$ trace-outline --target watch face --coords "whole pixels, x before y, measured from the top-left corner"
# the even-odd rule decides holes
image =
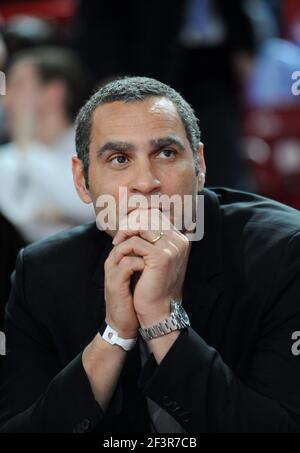
[[[189,325],[190,324],[188,316],[186,312],[180,304],[179,313],[180,311],[180,316],[183,322],[187,325]]]
[[[183,323],[187,326],[191,325],[190,324],[190,322],[188,316],[181,303],[177,303],[173,301],[172,302],[172,310],[175,315],[181,323]]]

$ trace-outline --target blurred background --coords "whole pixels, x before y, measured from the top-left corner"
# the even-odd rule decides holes
[[[24,245],[70,227],[93,219],[92,208],[82,204],[77,197],[72,181],[70,158],[74,153],[74,119],[79,108],[97,86],[120,75],[140,75],[158,78],[179,90],[193,106],[199,119],[205,150],[208,186],[223,186],[251,191],[270,197],[299,209],[300,205],[300,0],[163,0],[126,0],[114,2],[81,0],[1,0],[0,5],[0,296],[0,305],[4,305],[10,289],[10,277],[18,250]]]

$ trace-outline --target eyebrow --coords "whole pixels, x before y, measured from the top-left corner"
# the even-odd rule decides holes
[[[109,151],[123,152],[130,151],[135,151],[137,147],[133,144],[128,142],[116,141],[111,141],[106,143],[98,150],[97,155],[99,158]],[[185,151],[185,147],[183,143],[179,138],[172,136],[166,136],[168,137],[163,137],[155,139],[149,141],[150,146],[155,150],[158,150],[162,148],[174,145],[178,147],[181,151]]]
[[[97,155],[98,157],[102,157],[101,156],[109,151],[125,152],[126,151],[132,150],[136,147],[132,144],[127,142],[117,141],[111,141],[106,143],[98,150]]]
[[[155,149],[161,149],[161,148],[170,146],[174,145],[178,147],[181,151],[185,151],[185,147],[183,143],[179,138],[172,136],[167,136],[169,137],[164,137],[156,139],[150,140],[150,145]]]

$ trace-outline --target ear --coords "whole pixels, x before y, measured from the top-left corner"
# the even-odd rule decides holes
[[[198,164],[199,168],[198,181],[198,189],[200,192],[203,188],[205,183],[206,167],[204,156],[204,147],[203,143],[200,142],[199,144],[198,151]]]
[[[84,203],[88,204],[92,202],[92,200],[89,191],[86,186],[84,174],[82,161],[76,156],[72,156],[72,167],[73,179],[76,190],[80,198]]]

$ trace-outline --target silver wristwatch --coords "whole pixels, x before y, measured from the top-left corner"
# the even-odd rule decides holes
[[[174,331],[189,327],[190,323],[188,316],[181,304],[172,299],[171,298],[170,305],[170,310],[171,308],[170,316],[166,319],[156,324],[149,327],[139,328],[139,332],[143,339],[147,341],[166,335]]]

